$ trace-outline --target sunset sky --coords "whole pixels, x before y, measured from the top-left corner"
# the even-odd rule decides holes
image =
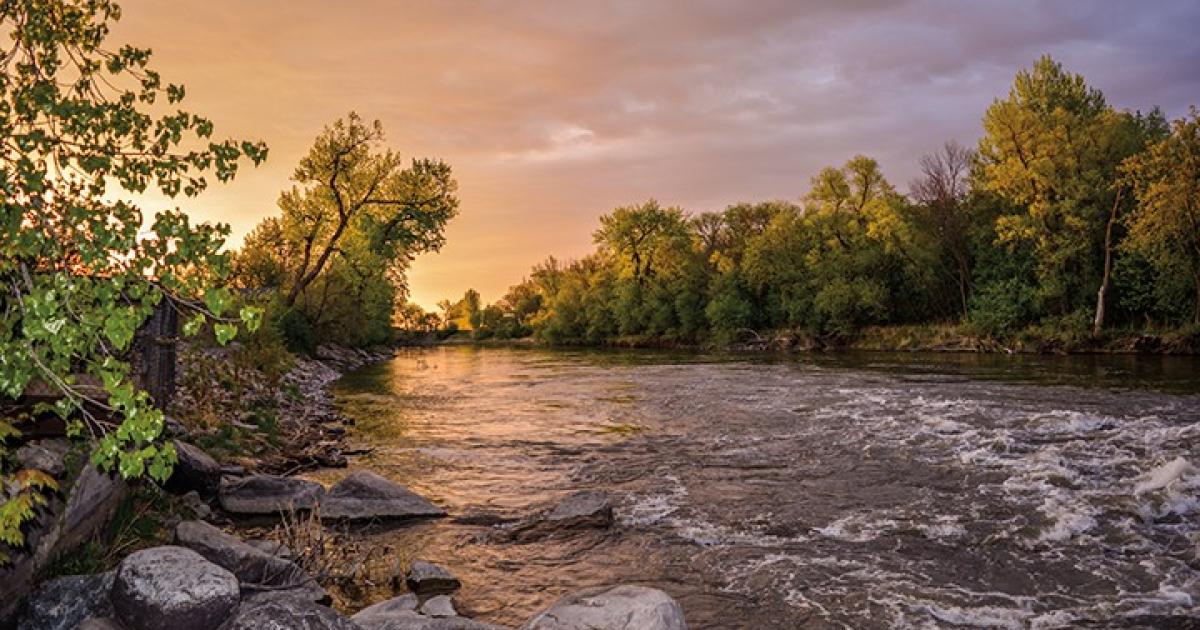
[[[262,217],[276,212],[275,202],[299,158],[323,126],[351,110],[383,121],[389,145],[408,157],[438,157],[452,164],[460,184],[461,212],[450,225],[445,249],[418,259],[409,277],[413,299],[427,308],[472,286],[490,303],[546,255],[571,258],[591,250],[591,234],[600,213],[651,198],[695,212],[720,209],[731,202],[801,197],[816,170],[862,152],[878,159],[891,181],[904,191],[920,157],[950,138],[973,146],[985,106],[1008,89],[1015,72],[1046,52],[1084,76],[1118,107],[1147,109],[1157,104],[1175,118],[1200,97],[1200,2],[857,2],[739,1],[505,2],[420,2],[281,0],[126,0],[113,40],[152,48],[164,79],[188,86],[187,108],[212,117],[220,135],[266,140],[271,149],[268,163],[181,205],[199,218],[229,222],[237,242]]]

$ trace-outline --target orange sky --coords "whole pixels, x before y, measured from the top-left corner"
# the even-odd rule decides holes
[[[461,212],[448,228],[448,243],[441,253],[419,257],[409,277],[413,299],[427,308],[472,286],[491,302],[545,256],[573,257],[587,252],[598,215],[652,197],[697,212],[744,200],[800,197],[815,170],[862,152],[876,157],[899,188],[914,174],[918,156],[953,138],[971,145],[984,107],[1009,85],[1014,71],[1048,51],[1101,88],[1119,106],[1146,108],[1157,103],[1176,116],[1200,90],[1194,69],[1199,47],[1185,24],[1197,24],[1195,3],[1162,3],[1154,12],[1123,5],[1022,2],[949,4],[928,1],[807,3],[790,0],[720,1],[509,2],[496,0],[420,2],[305,0],[126,0],[112,40],[151,48],[165,80],[187,85],[185,107],[214,119],[218,136],[265,140],[271,148],[267,163],[180,205],[197,217],[231,223],[236,241],[271,212],[295,164],[322,126],[352,110],[383,121],[389,145],[408,157],[437,157],[452,164],[460,184]]]

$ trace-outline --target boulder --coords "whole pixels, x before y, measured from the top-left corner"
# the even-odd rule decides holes
[[[208,561],[192,550],[175,546],[163,546],[138,551],[125,558],[117,568],[110,596],[118,621],[131,630],[209,630],[217,627],[230,616],[240,602],[239,587],[236,577],[227,570]]]
[[[275,514],[292,510],[311,510],[320,503],[325,494],[324,488],[320,484],[300,479],[265,475],[255,475],[238,479],[224,479],[220,485],[219,498],[221,507],[229,513],[245,515],[256,515]]]
[[[91,575],[66,576],[45,582],[29,598],[25,613],[19,625],[21,629],[36,630],[75,630],[84,619],[95,616],[111,616],[112,610],[108,595],[114,579],[113,571]]]
[[[682,610],[676,601],[661,590],[633,585],[619,585],[588,589],[566,596],[537,615],[523,626],[523,630],[686,630],[687,626]]]
[[[292,550],[282,543],[276,541],[264,539],[251,539],[244,542],[249,545],[263,552],[273,556],[290,560],[294,560],[296,556]]]
[[[60,478],[65,474],[66,470],[64,459],[70,445],[66,439],[57,438],[30,442],[19,447],[16,452],[16,460],[20,467],[40,470],[56,478]]]
[[[331,487],[321,506],[321,518],[351,520],[398,519],[445,516],[445,511],[404,487],[374,473],[364,470],[356,470]]]
[[[439,594],[449,594],[455,592],[461,587],[461,583],[457,578],[441,567],[421,560],[415,560],[411,565],[406,575],[406,584],[410,590],[422,599]]]
[[[360,625],[370,621],[374,617],[386,616],[395,613],[415,611],[419,605],[419,601],[417,595],[413,593],[406,594],[368,606],[352,616],[351,619]]]
[[[173,444],[179,458],[166,485],[169,491],[179,494],[194,491],[205,497],[210,497],[216,495],[220,487],[222,472],[221,466],[202,449],[176,439]]]
[[[196,518],[201,520],[209,518],[212,514],[212,510],[209,504],[195,491],[190,491],[179,497],[181,505],[188,510]]]
[[[607,493],[600,491],[589,490],[574,493],[562,501],[545,516],[546,523],[556,528],[605,528],[611,526],[614,520],[614,516],[612,503]]]
[[[438,595],[429,599],[423,603],[419,611],[422,614],[431,617],[454,617],[458,614],[449,595]]]
[[[243,602],[232,617],[220,626],[220,630],[363,630],[358,625],[329,608],[305,600],[286,597],[257,597]]]
[[[270,554],[203,521],[184,521],[177,526],[175,532],[175,542],[196,552],[209,561],[233,573],[245,590],[253,591],[255,586],[297,589],[292,595],[302,595],[319,602],[328,601],[329,597],[320,586],[297,565],[290,560]]]

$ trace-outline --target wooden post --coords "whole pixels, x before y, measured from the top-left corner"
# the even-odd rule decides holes
[[[164,410],[170,402],[175,390],[176,358],[176,341],[178,333],[178,313],[165,298],[156,308],[154,312],[139,330],[135,338],[131,359],[134,363],[134,374],[140,387],[149,393],[156,407]]]

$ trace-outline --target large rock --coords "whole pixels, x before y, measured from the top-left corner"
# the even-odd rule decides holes
[[[166,486],[173,492],[180,494],[196,490],[201,496],[210,497],[216,495],[219,489],[222,475],[221,466],[211,457],[201,449],[185,442],[175,440],[173,444],[179,459]]]
[[[409,589],[423,600],[432,595],[453,593],[461,587],[461,583],[457,578],[441,567],[421,560],[415,560],[411,565],[406,575],[406,583]]]
[[[447,595],[437,595],[424,602],[419,611],[422,614],[431,617],[456,617],[458,614],[453,604],[451,597]]]
[[[219,499],[222,509],[235,514],[250,515],[274,514],[295,510],[311,510],[320,503],[325,494],[324,488],[320,484],[300,479],[265,475],[256,475],[238,479],[226,479],[221,482]]]
[[[633,585],[617,585],[583,590],[564,597],[523,625],[523,630],[686,630],[687,626],[681,609],[677,602],[661,590]]]
[[[612,503],[607,493],[600,491],[589,490],[575,493],[566,498],[547,514],[545,519],[547,524],[556,528],[603,528],[611,526],[614,520],[614,516]]]
[[[236,612],[224,625],[220,626],[220,630],[363,630],[358,625],[329,608],[305,600],[285,597],[274,598],[262,597],[243,602]]]
[[[232,572],[242,585],[243,590],[253,591],[255,587],[287,588],[295,591],[293,595],[303,595],[316,602],[327,602],[330,598],[321,587],[294,562],[268,553],[203,521],[184,521],[177,526],[175,532],[175,543],[193,550],[211,562]]]
[[[23,445],[16,450],[16,460],[20,467],[40,470],[56,478],[62,477],[66,471],[64,459],[70,445],[68,441],[60,438],[30,442]]]
[[[118,619],[129,630],[210,630],[217,627],[230,616],[240,602],[239,587],[236,577],[227,570],[208,561],[192,550],[175,546],[164,546],[138,551],[128,556],[118,566],[110,597]]]
[[[108,594],[114,580],[113,571],[99,574],[61,577],[44,583],[29,598],[25,613],[18,626],[24,630],[75,630],[86,618],[109,616],[113,613]]]
[[[404,487],[374,473],[364,470],[356,470],[331,487],[321,506],[322,518],[351,520],[398,519],[445,516],[445,511]]]
[[[416,611],[420,604],[418,597],[415,593],[406,593],[406,594],[368,606],[352,616],[351,620],[362,625],[375,617],[380,617],[403,612],[411,612]]]
[[[91,465],[84,465],[78,475],[62,484],[65,499],[52,496],[46,510],[39,513],[36,519],[25,525],[27,548],[14,554],[10,564],[0,568],[0,620],[11,618],[36,584],[35,577],[44,570],[54,559],[70,552],[83,543],[92,539],[109,521],[126,493],[127,486],[119,477],[102,472]]]

